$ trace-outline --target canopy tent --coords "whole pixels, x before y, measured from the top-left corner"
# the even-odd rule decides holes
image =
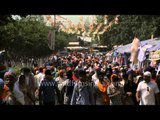
[[[159,41],[154,45],[153,46],[153,47],[146,50],[150,52],[155,51],[160,49],[160,41]]]
[[[151,44],[152,46],[153,47],[149,48],[149,52],[150,51],[156,50],[160,48],[160,43],[159,45],[160,41],[160,40],[156,40],[156,38],[154,39],[150,39],[142,41],[141,40],[141,45],[142,47],[146,45]],[[130,53],[131,52],[131,48],[132,44],[131,43],[126,45],[125,45],[117,48],[116,52],[124,54],[122,53]],[[156,45],[158,47],[155,47]],[[154,49],[151,48],[153,48],[154,46]],[[147,51],[148,51],[148,50],[147,49]]]
[[[131,44],[131,43],[124,46],[122,46],[117,48],[116,52],[121,53],[126,53],[124,52],[129,53],[131,50]]]

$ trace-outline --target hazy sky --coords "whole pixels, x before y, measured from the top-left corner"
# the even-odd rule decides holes
[[[90,22],[91,20],[91,16],[93,15],[61,15],[61,16],[70,20],[75,24],[79,24],[78,23],[80,20],[80,16],[83,16],[83,21],[84,21],[88,18]],[[21,18],[17,15],[15,15],[11,16],[15,19],[18,18],[20,19]]]
[[[70,20],[74,23],[76,24],[80,21],[80,17],[81,15],[61,15],[61,16]],[[83,15],[82,14],[84,20],[89,17],[89,20],[91,20],[91,15]]]

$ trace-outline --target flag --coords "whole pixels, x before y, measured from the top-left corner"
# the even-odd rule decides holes
[[[136,37],[135,37],[132,42],[131,51],[131,56],[130,61],[135,64],[136,63],[138,63],[138,49],[140,45],[140,40]]]
[[[49,32],[48,37],[48,46],[51,50],[52,45],[52,41],[51,36],[52,38],[51,32]]]

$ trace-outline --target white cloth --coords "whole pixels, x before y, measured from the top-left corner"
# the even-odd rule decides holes
[[[16,81],[14,85],[13,92],[17,100],[18,101],[23,105],[25,105],[24,95],[22,91],[20,91],[19,86],[19,81],[20,80]]]
[[[123,78],[120,82],[120,85],[121,83],[124,87],[125,81]]]
[[[151,72],[148,71],[144,72],[143,76],[144,75],[145,76],[149,76],[151,78],[152,77]]]
[[[44,79],[45,75],[44,73],[40,73],[36,76],[37,82],[38,87],[40,87],[41,81]]]
[[[157,76],[160,70],[160,62],[158,65]]]
[[[64,86],[68,86],[69,84],[69,79],[66,80],[58,84],[58,88],[61,92],[62,90],[64,87]]]
[[[95,84],[96,85],[97,85],[99,80],[97,76],[97,73],[96,73],[92,76],[92,80]]]
[[[143,62],[146,58],[145,51],[144,48],[143,50],[141,46],[138,53],[138,61]]]
[[[57,56],[55,55],[53,56],[55,61],[57,61]]]
[[[66,79],[60,77],[58,77],[54,80],[56,81],[58,85],[58,89],[61,91],[65,85],[66,85],[70,82],[68,81],[70,80]]]
[[[92,69],[94,68],[90,67],[88,69],[90,73],[94,70]]]
[[[141,96],[140,103],[139,105],[155,105],[155,93],[156,95],[159,91],[157,84],[155,82],[151,82],[151,81],[148,83],[144,82],[146,81],[142,81],[138,84],[137,91],[139,91]]]

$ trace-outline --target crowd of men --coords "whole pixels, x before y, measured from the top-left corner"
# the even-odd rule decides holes
[[[160,105],[160,96],[159,92],[160,86],[160,74],[156,74],[156,67],[149,66],[145,69],[131,69],[129,61],[126,66],[126,64],[115,62],[108,60],[105,55],[98,55],[79,52],[75,52],[65,56],[60,56],[54,55],[47,61],[41,66],[35,63],[33,68],[28,68],[26,67],[22,68],[19,75],[17,75],[11,65],[7,66],[1,64],[0,73],[0,105]]]

